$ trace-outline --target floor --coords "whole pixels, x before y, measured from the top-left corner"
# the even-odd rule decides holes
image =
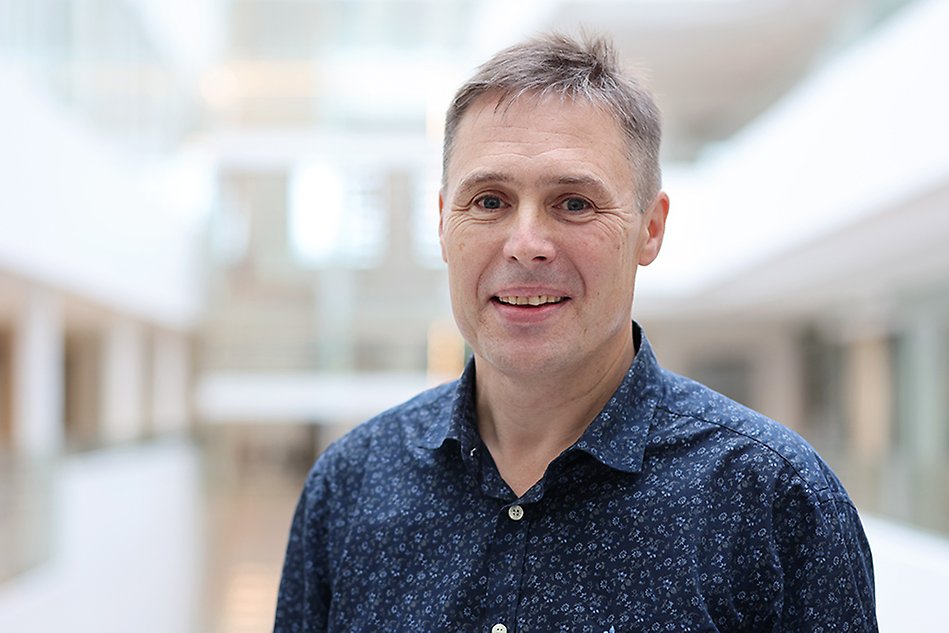
[[[201,629],[210,633],[256,633],[272,629],[275,604],[286,540],[293,512],[302,484],[302,477],[266,475],[261,474],[236,484],[219,482],[208,486],[208,513],[206,533],[207,547],[207,609],[203,616],[205,624]]]

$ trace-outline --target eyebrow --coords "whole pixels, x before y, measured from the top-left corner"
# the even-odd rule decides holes
[[[459,183],[458,190],[461,191],[487,183],[494,182],[508,183],[514,181],[511,176],[502,172],[490,171],[477,171],[467,176]]]
[[[541,180],[541,184],[552,185],[574,185],[598,187],[603,187],[603,183],[598,179],[592,176],[582,175],[564,175],[545,178]]]
[[[608,189],[601,179],[588,175],[562,175],[542,179],[540,183],[546,185],[569,186],[575,186],[592,190],[599,196],[607,198],[611,197]]]
[[[577,186],[591,188],[604,195],[608,194],[607,188],[600,179],[587,175],[563,175],[561,176],[553,176],[541,179],[540,184],[544,185],[571,186]],[[503,183],[509,183],[514,181],[513,177],[506,173],[494,171],[480,171],[469,175],[459,183],[458,190],[463,191],[469,188],[492,182]]]

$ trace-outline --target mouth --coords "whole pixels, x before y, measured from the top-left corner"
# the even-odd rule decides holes
[[[535,296],[496,296],[492,299],[501,304],[529,308],[561,303],[567,300],[569,297],[550,295],[537,295]]]

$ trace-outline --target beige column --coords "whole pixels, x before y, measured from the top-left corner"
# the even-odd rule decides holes
[[[103,337],[101,396],[102,438],[106,444],[119,443],[139,438],[143,434],[145,427],[144,389],[145,385],[145,339],[143,327],[131,319],[118,316],[109,326]]]
[[[761,412],[791,428],[801,431],[804,415],[802,399],[803,387],[802,383],[803,371],[799,337],[793,327],[781,324],[767,326],[750,340],[748,353],[754,355],[755,370],[752,376],[755,404],[760,407]]]
[[[64,387],[63,352],[64,338],[60,299],[51,289],[33,288],[26,292],[17,320],[14,337],[13,372],[13,441],[15,450],[23,454],[35,456],[51,456],[63,450],[65,430],[63,419]]]
[[[864,464],[884,459],[888,452],[891,433],[891,417],[893,408],[889,345],[885,337],[877,336],[852,340],[847,350],[845,376],[847,417],[852,448],[856,457]]]
[[[186,336],[170,332],[157,332],[153,338],[151,413],[154,431],[158,434],[178,432],[187,429],[189,420],[189,380],[190,362],[188,341]]]

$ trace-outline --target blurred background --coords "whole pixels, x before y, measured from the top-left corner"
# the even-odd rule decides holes
[[[611,34],[625,61],[645,75],[665,116],[664,169],[672,207],[663,255],[640,274],[635,310],[665,366],[700,380],[802,432],[836,469],[862,512],[874,551],[882,630],[936,630],[935,606],[949,594],[949,56],[949,2],[942,0],[484,0],[0,0],[0,631],[182,632],[245,633],[269,630],[290,517],[308,467],[324,446],[355,423],[461,371],[465,351],[452,320],[436,237],[442,115],[454,89],[495,50],[539,31],[587,29]]]

